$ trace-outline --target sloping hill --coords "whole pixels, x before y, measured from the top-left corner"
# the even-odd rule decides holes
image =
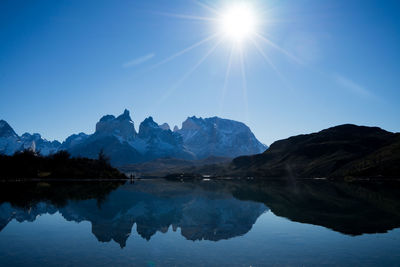
[[[265,177],[302,177],[306,178],[319,177],[342,177],[346,176],[365,177],[400,177],[399,167],[400,163],[400,135],[386,131],[376,127],[369,127],[347,124],[334,127],[315,133],[296,136],[273,143],[268,150],[261,154],[235,158],[230,166],[228,173],[232,175],[247,175]]]

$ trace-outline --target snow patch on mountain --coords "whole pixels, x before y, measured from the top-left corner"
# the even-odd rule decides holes
[[[137,134],[134,127],[134,123],[131,118],[129,112],[126,108],[123,113],[116,118],[112,115],[103,116],[100,120],[96,125],[96,135],[113,135],[122,140],[120,141],[129,141],[134,140]]]
[[[23,144],[23,149],[27,149],[36,152],[40,152],[40,154],[45,155],[53,154],[58,151],[58,150],[61,145],[61,143],[57,141],[49,141],[41,137],[41,135],[37,133],[32,134],[26,133],[24,133],[20,138]]]
[[[27,149],[46,155],[54,153],[60,150],[67,150],[74,156],[96,158],[101,149],[111,159],[111,163],[115,165],[121,165],[146,161],[164,157],[188,159],[200,159],[212,156],[232,157],[262,153],[267,147],[258,141],[249,128],[241,122],[214,117],[204,119],[193,116],[184,121],[180,130],[176,125],[172,131],[167,123],[160,125],[156,123],[152,117],[147,117],[140,125],[137,133],[129,111],[125,109],[123,113],[117,117],[113,115],[105,115],[96,124],[95,132],[89,135],[84,133],[74,134],[68,137],[62,144],[57,141],[49,141],[43,138],[38,133],[33,134],[25,133],[20,138],[6,121],[0,119],[0,153],[10,155],[20,150]]]
[[[176,132],[182,135],[184,144],[188,150],[192,152],[200,158],[215,156],[234,157],[242,155],[250,155],[264,152],[268,147],[259,142],[249,128],[243,123],[231,120],[215,117],[203,119],[194,116],[186,119],[182,124],[182,128]]]
[[[164,124],[160,125],[160,128],[164,130],[171,130],[171,129],[168,123],[162,123]]]
[[[21,150],[27,149],[35,152],[39,152],[43,155],[48,155],[56,152],[62,143],[56,141],[52,141],[52,142],[42,138],[41,135],[36,133],[32,134],[26,133],[19,137],[7,122],[3,120],[0,120],[0,154],[11,155],[18,151],[23,151]]]

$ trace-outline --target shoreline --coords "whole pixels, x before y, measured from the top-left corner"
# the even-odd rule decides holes
[[[232,181],[236,180],[253,182],[252,181],[258,182],[267,181],[319,181],[342,182],[356,182],[360,181],[383,182],[400,182],[400,178],[353,178],[348,180],[345,178],[338,179],[326,178],[298,178],[276,177],[267,178],[265,177],[217,177],[195,178],[187,178],[183,177],[180,179],[170,179],[163,177],[144,177],[140,178],[115,179],[105,178],[94,179],[86,178],[88,179],[72,178],[52,178],[48,179],[36,178],[28,179],[30,178],[10,179],[0,179],[0,183],[5,183],[10,182],[14,183],[25,182],[120,182],[160,180],[175,182],[202,181],[206,182],[209,181]]]

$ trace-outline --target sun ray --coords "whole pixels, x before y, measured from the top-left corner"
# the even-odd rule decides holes
[[[296,62],[296,63],[301,64],[302,64],[301,60],[300,60],[296,57],[291,54],[284,49],[279,46],[267,38],[262,35],[258,33],[253,34],[258,37],[263,41],[269,45],[270,46],[274,48],[287,56]]]
[[[165,58],[149,67],[146,71],[149,71],[169,62],[214,39],[218,39],[215,45],[205,53],[205,55],[187,71],[170,87],[165,92],[162,97],[158,99],[156,106],[158,106],[168,98],[178,87],[182,85],[185,81],[210,55],[222,41],[231,41],[228,64],[226,68],[219,107],[219,112],[222,112],[232,68],[234,54],[238,52],[239,60],[239,64],[243,97],[244,108],[246,119],[248,118],[248,89],[246,67],[245,63],[246,51],[246,39],[252,42],[264,59],[287,88],[291,89],[291,87],[285,78],[268,56],[261,45],[261,43],[269,46],[286,56],[293,61],[301,64],[300,60],[272,41],[263,31],[259,31],[259,25],[267,26],[274,21],[272,17],[268,15],[270,9],[255,6],[251,3],[237,1],[231,5],[226,5],[225,9],[220,9],[198,0],[190,0],[195,4],[215,14],[215,17],[202,16],[174,13],[157,12],[157,14],[173,17],[179,19],[198,20],[216,22],[217,29],[215,33]],[[260,21],[260,14],[262,19]]]
[[[259,45],[253,38],[252,41],[254,45],[258,51],[267,62],[270,66],[276,73],[283,83],[289,90],[293,90],[292,86],[287,82],[287,80],[282,74],[271,60],[265,53]]]
[[[220,14],[220,12],[216,9],[208,5],[197,0],[193,0],[191,1],[198,5],[207,10],[219,16]]]
[[[227,68],[224,79],[224,83],[222,91],[222,95],[220,103],[219,112],[221,115],[222,111],[225,98],[226,90],[227,90],[228,80],[230,75],[231,65],[232,67],[233,54],[234,46],[232,45],[230,52]]]
[[[183,19],[196,20],[200,20],[213,22],[217,21],[217,19],[213,17],[196,16],[192,15],[182,14],[169,13],[165,12],[153,12],[156,14],[177,18]]]
[[[244,58],[243,53],[244,53],[243,49],[240,49],[240,60],[242,79],[242,85],[243,99],[245,110],[245,116],[247,121],[248,119],[248,105],[247,88],[247,80],[246,75],[244,62]]]
[[[147,71],[151,70],[160,66],[182,55],[205,43],[217,37],[217,34],[214,34],[210,36],[201,40],[190,46],[179,51],[174,54],[155,64],[148,68]]]
[[[170,87],[162,97],[157,101],[156,105],[157,107],[167,99],[183,82],[200,66],[212,53],[220,44],[222,41],[220,38],[213,47],[209,49],[203,57],[190,69],[174,84]]]

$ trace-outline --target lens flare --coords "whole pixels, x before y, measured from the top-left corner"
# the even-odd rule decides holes
[[[227,8],[221,15],[219,22],[220,29],[221,33],[232,40],[236,42],[240,42],[244,40],[249,37],[256,32],[257,20],[256,15],[251,5],[244,3],[238,3]]]

